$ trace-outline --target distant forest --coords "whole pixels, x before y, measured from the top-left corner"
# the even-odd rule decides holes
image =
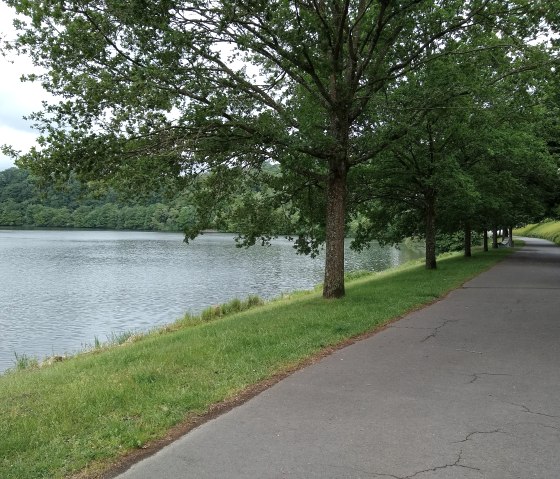
[[[0,226],[25,227],[84,228],[171,231],[182,231],[194,218],[194,208],[186,203],[186,198],[180,195],[170,198],[155,194],[143,199],[125,199],[114,190],[94,184],[85,185],[73,178],[60,190],[52,187],[40,187],[39,182],[24,169],[12,168],[0,172]]]

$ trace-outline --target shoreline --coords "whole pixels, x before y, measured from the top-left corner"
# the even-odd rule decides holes
[[[514,250],[499,249],[488,253],[476,252],[468,261],[457,254],[447,254],[436,271],[425,270],[421,264],[406,265],[349,281],[346,298],[327,302],[316,292],[297,295],[193,326],[151,335],[123,346],[58,362],[49,367],[0,376],[0,422],[5,428],[0,444],[0,468],[7,473],[4,479],[24,479],[37,476],[87,478],[105,477],[115,466],[148,450],[152,452],[175,431],[218,412],[227,404],[266,384],[364,334],[370,334],[406,313],[436,301],[482,271],[487,270]]]
[[[0,303],[5,305],[0,325],[4,331],[4,346],[0,354],[1,370],[43,361],[47,358],[69,356],[100,343],[114,342],[116,338],[166,326],[184,316],[185,312],[197,314],[207,307],[254,295],[269,299],[298,290],[313,289],[322,279],[322,257],[315,259],[296,256],[288,241],[280,239],[273,242],[272,247],[236,248],[233,234],[207,233],[189,245],[182,243],[182,234],[151,232],[44,230],[0,231],[0,245],[2,249],[2,269],[11,279],[0,295]],[[349,252],[347,270],[380,270],[421,255],[423,251],[404,247],[400,250],[374,248],[361,254]]]

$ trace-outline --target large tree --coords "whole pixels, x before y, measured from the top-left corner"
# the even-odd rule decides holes
[[[47,71],[39,78],[47,90],[64,99],[34,116],[43,132],[43,149],[30,152],[21,162],[36,171],[56,178],[74,172],[83,178],[112,178],[118,183],[133,180],[140,186],[177,180],[209,170],[227,175],[231,169],[249,167],[256,170],[268,159],[279,163],[287,181],[313,190],[322,192],[320,221],[313,211],[309,231],[299,239],[312,247],[324,239],[326,244],[324,297],[338,297],[344,294],[344,235],[347,216],[353,205],[348,202],[348,173],[372,162],[390,143],[405,133],[396,129],[387,133],[386,115],[377,116],[387,98],[406,77],[439,55],[472,56],[491,48],[501,48],[521,59],[528,40],[537,38],[542,29],[557,25],[553,2],[545,0],[307,0],[195,1],[97,0],[3,0],[29,19],[19,24],[20,36],[14,47],[28,54]],[[500,44],[470,46],[469,38],[497,32]]]

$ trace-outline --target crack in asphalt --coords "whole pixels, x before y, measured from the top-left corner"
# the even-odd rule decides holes
[[[397,479],[411,479],[421,474],[429,472],[435,472],[439,470],[444,469],[455,467],[466,468],[464,469],[474,470],[480,472],[481,469],[470,466],[460,464],[462,459],[462,455],[463,451],[460,449],[457,460],[454,463],[441,466],[437,466],[433,468],[428,469],[416,472],[411,475],[402,477]]]
[[[433,328],[431,327],[417,327],[409,326],[393,325],[389,327],[395,329],[403,329],[422,330],[433,330]]]
[[[538,416],[550,417],[553,418],[560,419],[560,416],[554,416],[551,414],[546,414],[542,412],[531,411],[525,404],[518,404],[513,402],[503,401],[507,404],[511,404],[512,406],[516,406],[522,408],[524,413],[525,412],[531,414],[535,414]]]
[[[393,474],[383,473],[372,473],[379,477],[389,477],[395,479],[411,479],[420,475],[423,474],[449,468],[456,467],[472,470],[479,472],[481,471],[481,469],[474,467],[461,464],[463,451],[461,449],[455,462],[448,464],[414,472],[413,474],[405,476],[398,476]]]
[[[441,329],[445,326],[450,323],[456,322],[459,320],[448,320],[450,319],[446,320],[440,325],[433,329],[433,332],[422,340],[421,341],[422,343],[432,338],[435,338]]]
[[[453,442],[452,444],[464,443],[470,440],[472,436],[477,435],[498,434],[508,434],[499,429],[494,429],[496,430],[488,431],[475,431],[470,433],[462,440]]]
[[[544,413],[534,411],[529,408],[525,405],[502,400],[498,398],[495,398],[499,401],[505,404],[507,404],[521,408],[524,412],[545,417],[552,418],[560,419],[560,416],[552,415]],[[496,396],[490,395],[490,397],[494,397]]]
[[[510,404],[521,408],[526,412],[528,413],[546,417],[551,418],[560,418],[560,416],[551,415],[539,412],[533,411],[526,406],[527,405],[512,403],[508,403]]]
[[[495,373],[475,373],[470,376],[472,376],[472,380],[468,382],[468,384],[472,384],[483,376],[512,376],[511,374]]]

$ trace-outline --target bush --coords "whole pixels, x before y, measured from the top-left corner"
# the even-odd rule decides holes
[[[464,247],[464,232],[457,232],[451,233],[439,234],[436,241],[436,249],[438,254],[448,252],[457,251],[461,251]],[[473,231],[472,234],[471,244],[476,245],[481,243],[483,238],[482,234]]]

